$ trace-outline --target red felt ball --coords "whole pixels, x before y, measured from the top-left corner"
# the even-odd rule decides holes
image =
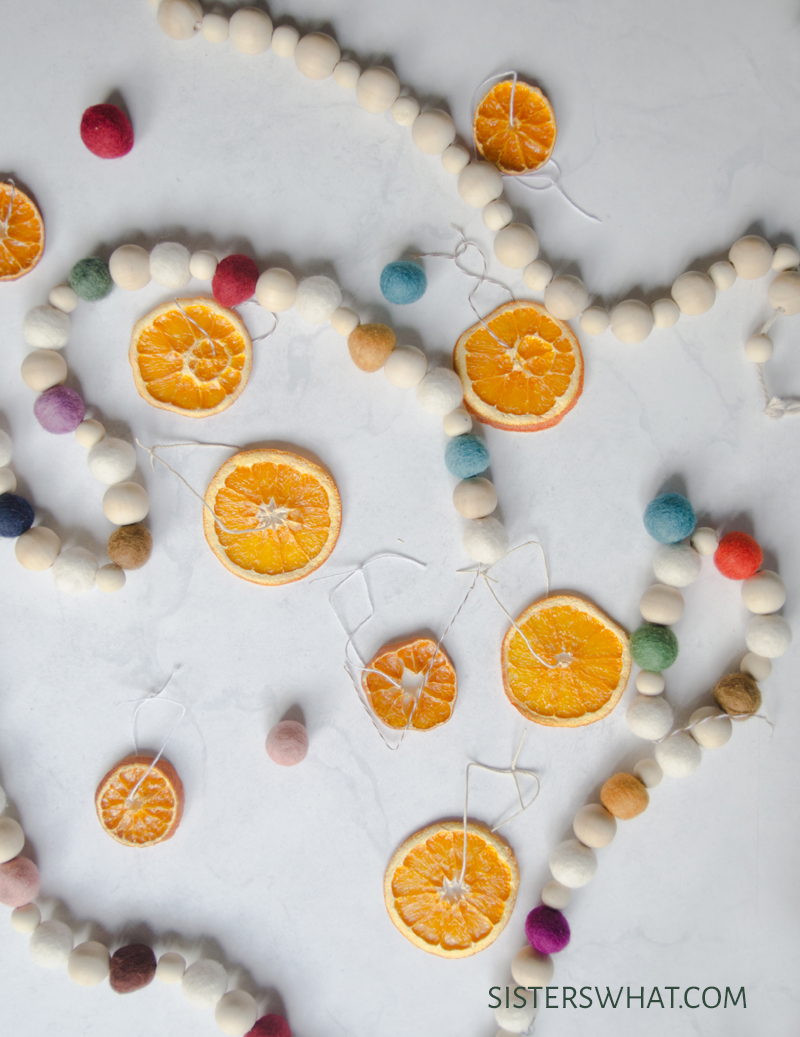
[[[217,301],[224,306],[235,306],[249,299],[254,294],[259,275],[258,267],[250,257],[236,253],[225,258],[218,265],[212,281],[212,291]]]
[[[81,138],[88,150],[98,157],[109,159],[124,156],[132,150],[134,137],[132,125],[123,111],[113,104],[100,104],[88,108],[82,116],[80,130]]]
[[[748,534],[741,532],[732,532],[723,536],[714,555],[715,565],[722,574],[731,580],[744,580],[754,575],[761,565],[763,560],[763,552],[758,543]]]
[[[251,1030],[244,1037],[292,1037],[290,1028],[286,1021],[282,1016],[275,1014],[267,1014],[258,1019]]]

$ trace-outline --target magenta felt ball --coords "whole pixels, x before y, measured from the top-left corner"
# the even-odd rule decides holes
[[[237,254],[226,257],[218,265],[212,281],[212,290],[216,299],[221,305],[229,307],[240,304],[253,296],[259,276],[259,271],[254,261],[248,256]]]
[[[758,543],[748,534],[741,532],[731,532],[722,537],[714,555],[714,561],[717,568],[723,575],[732,580],[743,580],[753,576],[760,566],[763,560],[763,553]]]
[[[542,905],[529,912],[525,924],[525,934],[532,948],[542,954],[549,954],[556,953],[562,950],[568,945],[570,938],[570,927],[565,917],[561,911]]]
[[[270,731],[266,740],[266,752],[274,762],[283,766],[292,766],[301,762],[306,756],[308,748],[308,735],[305,726],[296,720],[284,720],[275,725]]]
[[[34,862],[28,858],[19,856],[0,865],[0,903],[10,907],[21,907],[33,900],[40,893],[40,877],[38,868]]]
[[[244,1037],[292,1037],[290,1027],[286,1021],[282,1016],[275,1014],[267,1014],[258,1019],[251,1030]]]
[[[86,109],[81,120],[80,132],[81,138],[88,150],[98,157],[109,159],[123,156],[131,151],[134,141],[133,127],[123,111],[113,104],[99,104]]]
[[[47,390],[39,396],[34,405],[34,414],[44,429],[49,432],[56,434],[64,434],[73,432],[84,419],[85,413],[85,406],[80,396],[75,390],[63,385],[58,385]]]

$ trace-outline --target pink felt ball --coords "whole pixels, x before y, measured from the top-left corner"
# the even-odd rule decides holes
[[[763,560],[763,553],[758,543],[748,534],[741,532],[731,532],[722,537],[714,555],[714,561],[717,568],[723,575],[732,580],[743,580],[752,576],[759,568]]]
[[[251,1030],[244,1037],[292,1037],[290,1028],[287,1022],[282,1016],[275,1014],[267,1014],[258,1019]]]
[[[240,304],[253,296],[259,276],[259,271],[254,261],[249,257],[238,253],[227,257],[219,263],[212,280],[212,290],[216,299],[221,305],[229,307]]]
[[[34,862],[28,858],[19,856],[0,865],[0,903],[10,907],[20,907],[26,905],[40,893],[40,877],[38,868]]]
[[[81,139],[89,151],[100,158],[109,159],[123,156],[131,151],[134,141],[133,127],[123,111],[113,104],[99,104],[86,109],[82,116],[80,130]]]
[[[568,922],[562,912],[544,905],[540,905],[529,913],[526,919],[525,928],[526,936],[532,948],[542,954],[549,954],[556,953],[562,950],[568,945],[570,938],[570,930]]]
[[[296,720],[284,720],[273,726],[266,739],[266,750],[269,757],[276,763],[283,766],[292,766],[298,764],[305,758],[308,748],[308,735],[305,726]]]
[[[45,391],[39,396],[34,405],[34,414],[44,429],[49,432],[56,434],[64,434],[73,432],[84,419],[85,413],[85,406],[79,394],[74,390],[64,385],[57,385]]]

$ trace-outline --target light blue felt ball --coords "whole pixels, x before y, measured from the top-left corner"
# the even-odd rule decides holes
[[[420,299],[427,289],[427,277],[422,267],[413,262],[401,260],[389,263],[383,269],[380,279],[380,289],[383,295],[390,303],[403,305],[412,303]]]
[[[692,506],[687,498],[678,493],[664,493],[652,500],[648,505],[644,514],[644,524],[647,531],[655,540],[663,544],[672,544],[677,543],[691,535],[695,528],[696,518]]]
[[[475,435],[466,434],[452,438],[445,449],[445,464],[450,473],[460,479],[467,479],[480,474],[488,468],[490,461],[490,455],[483,441]]]

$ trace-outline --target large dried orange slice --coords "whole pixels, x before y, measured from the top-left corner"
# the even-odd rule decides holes
[[[502,667],[505,692],[512,704],[527,718],[543,725],[570,727],[587,725],[605,717],[619,701],[630,674],[631,660],[628,635],[592,603],[571,594],[545,598],[532,604],[508,630],[502,645]]]
[[[479,323],[470,328],[459,339],[454,350],[454,365],[463,383],[466,407],[481,421],[498,428],[514,431],[536,431],[556,425],[575,405],[583,389],[583,358],[578,340],[568,326],[550,315],[543,306],[531,301],[515,301],[500,307]]]
[[[133,330],[129,354],[135,382],[140,395],[154,406],[191,417],[206,417],[219,413],[235,402],[247,383],[252,368],[252,346],[249,334],[236,314],[209,297],[175,300],[158,307],[139,320]]]
[[[275,586],[305,578],[321,566],[333,551],[341,525],[341,501],[335,482],[321,467],[293,453],[275,449],[257,449],[236,454],[223,464],[210,483],[205,496],[204,529],[207,540],[216,556],[235,575],[260,585]]]
[[[112,838],[123,845],[142,847],[154,845],[173,837],[183,814],[184,796],[182,783],[173,766],[161,757],[153,766],[154,754],[128,756],[110,770],[99,784],[95,799],[97,813],[102,826]]]
[[[452,715],[457,693],[457,681],[455,669],[444,651],[428,638],[412,638],[385,645],[372,659],[362,677],[362,686],[375,715],[387,726],[397,729],[429,730],[446,722]]]
[[[2,182],[0,186],[0,280],[14,280],[24,275],[34,268],[43,254],[45,239],[44,225],[40,212],[30,197],[13,184]]]
[[[487,92],[477,106],[473,122],[473,133],[477,149],[483,158],[492,163],[504,174],[519,175],[532,172],[547,162],[552,153],[556,137],[556,124],[553,110],[548,100],[539,89],[519,80],[501,80]]]
[[[506,926],[513,910],[519,882],[519,871],[512,849],[503,839],[480,824],[469,822],[467,828],[466,866],[461,879],[464,843],[463,822],[449,821],[431,825],[413,835],[403,843],[393,856],[385,874],[384,893],[387,909],[394,924],[416,946],[441,957],[460,958],[477,953],[493,943]]]

